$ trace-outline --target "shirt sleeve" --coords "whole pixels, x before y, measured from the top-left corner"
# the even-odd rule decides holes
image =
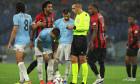
[[[54,28],[58,28],[59,26],[60,20],[56,20],[54,24]]]
[[[45,34],[42,32],[40,32],[38,39],[39,41],[43,41],[45,37]]]
[[[98,28],[98,18],[92,18],[93,20],[91,23],[91,28]]]
[[[138,36],[139,34],[139,28],[136,27],[136,29],[135,27],[133,31],[134,35],[134,36]]]
[[[15,15],[13,17],[13,24],[15,25],[19,25],[18,17],[19,16]]]

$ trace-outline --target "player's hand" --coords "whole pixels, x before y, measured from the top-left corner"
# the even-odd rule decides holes
[[[127,50],[131,49],[127,46],[126,45],[126,50]]]
[[[10,53],[11,49],[10,51],[11,46],[11,43],[9,43],[7,49]]]
[[[89,46],[89,49],[92,51],[94,49],[92,41]]]
[[[70,30],[74,29],[74,26],[70,25],[69,26],[68,24],[67,29]]]
[[[34,46],[34,42],[32,41],[30,41],[30,49],[32,50]]]

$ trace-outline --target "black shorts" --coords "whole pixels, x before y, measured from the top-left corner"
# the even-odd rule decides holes
[[[139,48],[130,48],[128,51],[127,49],[126,56],[137,56]]]
[[[87,57],[88,63],[92,62],[95,63],[98,61],[99,64],[104,63],[106,58],[106,48],[96,48],[91,51],[89,49]]]
[[[74,35],[71,48],[71,55],[79,56],[80,55],[85,56],[86,55],[87,47],[87,40],[86,36],[82,35]]]

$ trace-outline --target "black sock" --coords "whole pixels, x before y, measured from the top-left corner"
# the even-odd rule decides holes
[[[45,62],[45,66],[46,78],[46,83],[48,81],[47,78],[48,78],[47,75],[47,70],[48,62]]]
[[[134,79],[135,77],[136,79],[136,74],[137,68],[137,64],[135,65],[133,65],[132,74]]]
[[[100,72],[101,78],[104,78],[105,68],[104,63],[102,64],[100,64]]]
[[[129,63],[127,66],[126,64],[126,68],[128,76],[129,77],[131,77],[131,65]]]
[[[95,64],[96,63],[90,62],[89,63],[89,64],[91,68],[95,75],[98,75],[99,73]]]
[[[27,70],[27,74],[29,74],[37,65],[37,60],[34,60],[29,66]]]

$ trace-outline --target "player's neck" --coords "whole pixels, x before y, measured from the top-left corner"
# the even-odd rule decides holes
[[[129,25],[132,27],[136,24],[135,23],[133,23]]]
[[[83,12],[82,8],[81,11],[80,9],[78,14],[81,14]]]
[[[46,11],[43,13],[47,16],[51,15]]]
[[[97,14],[99,12],[95,12],[93,15]]]

